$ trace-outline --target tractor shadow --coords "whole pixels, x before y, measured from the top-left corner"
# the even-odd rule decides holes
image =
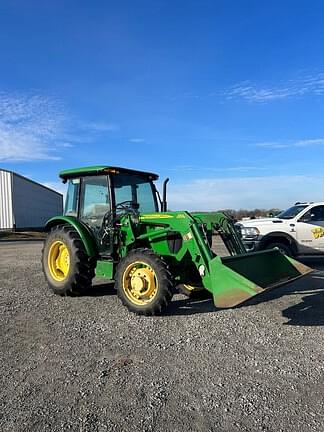
[[[285,296],[300,294],[306,294],[302,297],[300,302],[287,308],[282,310],[282,316],[290,320],[283,325],[310,326],[320,326],[324,325],[324,276],[319,276],[315,273],[314,275],[306,276],[304,280],[297,281],[259,295],[232,309],[237,309],[260,304],[275,300]],[[170,316],[189,315],[209,313],[217,313],[218,309],[214,306],[212,298],[207,291],[206,298],[184,298],[173,300],[166,314]]]
[[[292,283],[280,288],[275,289],[259,295],[245,302],[244,304],[237,306],[237,308],[251,306],[270,301],[286,296],[300,294],[305,294],[297,304],[288,307],[282,310],[282,316],[290,320],[283,325],[314,326],[320,326],[324,325],[324,278],[322,276],[319,284],[316,273],[314,276],[306,276],[302,284]]]
[[[238,308],[248,306],[256,305],[264,302],[271,301],[286,296],[300,294],[305,294],[299,303],[288,307],[282,310],[282,316],[290,320],[283,325],[312,326],[324,326],[324,270],[323,262],[322,260],[318,262],[312,260],[304,263],[314,268],[314,272],[300,279],[278,288],[269,291],[255,297],[238,306]]]
[[[320,326],[324,325],[324,267],[323,260],[306,260],[302,262],[314,268],[314,272],[300,279],[272,290],[270,290],[252,298],[235,308],[242,308],[268,302],[283,297],[293,295],[305,295],[299,299],[299,303],[293,305],[281,310],[283,316],[289,320],[283,325],[310,326]],[[212,297],[208,291],[204,291],[198,294],[197,298],[177,297],[173,300],[167,312],[168,316],[181,315],[190,315],[206,313],[217,313],[217,308],[214,306]]]
[[[211,294],[207,290],[197,293],[197,295],[191,298],[186,297],[182,294],[174,297],[168,309],[164,315],[171,316],[191,315],[198,314],[211,313],[215,313],[216,311]]]
[[[305,296],[301,300],[301,302],[286,309],[282,311],[282,315],[290,320],[284,325],[307,326],[324,326],[324,289],[314,294]]]
[[[263,293],[251,299],[236,307],[241,308],[256,305],[281,298],[286,296],[300,294],[305,294],[297,304],[290,306],[282,310],[282,315],[289,320],[283,325],[310,326],[324,326],[324,267],[323,260],[304,262],[309,265],[316,271],[305,277],[283,286]],[[207,290],[199,293],[194,297],[190,298],[177,294],[174,297],[165,315],[170,316],[180,316],[209,313],[217,313],[217,308],[214,306],[211,294]],[[84,295],[90,297],[101,297],[105,296],[116,295],[113,282],[104,282],[101,280],[95,281],[93,287]]]
[[[108,281],[110,282],[97,281],[95,280],[92,286],[84,295],[86,297],[101,297],[105,296],[116,295],[116,291],[114,287],[114,282]]]
[[[196,297],[192,298],[185,297],[184,295],[176,293],[168,309],[164,314],[168,316],[185,315],[191,315],[199,313],[204,313],[215,312],[216,310],[215,306],[214,306],[211,294],[207,290],[197,293]],[[83,295],[86,297],[101,297],[106,296],[117,295],[116,291],[114,287],[114,282],[103,282],[99,280],[97,281],[95,280],[91,288]]]

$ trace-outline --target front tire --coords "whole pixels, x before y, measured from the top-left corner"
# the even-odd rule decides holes
[[[269,244],[266,246],[266,249],[272,249],[276,247],[280,250],[280,252],[288,256],[292,257],[293,255],[293,253],[290,247],[284,243],[278,242],[274,242]]]
[[[42,268],[50,288],[55,294],[62,295],[81,295],[91,287],[92,280],[95,274],[95,262],[86,254],[82,240],[76,230],[69,226],[64,226],[60,225],[52,228],[45,241],[42,253]]]
[[[131,250],[126,257],[122,258],[117,267],[115,278],[115,286],[118,295],[122,302],[130,311],[140,315],[152,316],[153,315],[158,315],[164,312],[168,306],[172,298],[173,284],[172,277],[165,262],[152,251],[149,249],[141,249]]]

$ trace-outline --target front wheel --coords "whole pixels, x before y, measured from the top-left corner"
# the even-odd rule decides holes
[[[129,252],[127,256],[121,259],[116,271],[115,282],[117,293],[122,302],[130,311],[140,315],[157,315],[163,313],[171,302],[173,287],[172,277],[165,262],[151,250],[147,249],[136,249]]]
[[[268,244],[266,247],[266,249],[272,249],[276,247],[280,250],[280,252],[284,254],[285,255],[292,257],[293,255],[291,248],[287,245],[283,243],[279,242],[275,242]]]

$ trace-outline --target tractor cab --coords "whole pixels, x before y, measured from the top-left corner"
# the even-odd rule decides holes
[[[158,179],[158,175],[151,173],[132,170],[123,168],[102,166],[95,166],[63,171],[59,175],[68,186],[64,212],[65,216],[73,216],[85,224],[94,235],[100,252],[109,254],[113,253],[113,231],[119,218],[124,214],[130,213],[135,216],[141,213],[155,213],[164,207],[153,181]]]
[[[74,216],[85,224],[95,235],[98,244],[99,250],[110,249],[107,233],[107,228],[112,228],[116,223],[122,214],[131,213],[135,215],[141,213],[154,213],[159,211],[159,205],[162,210],[163,205],[158,192],[153,182],[159,178],[157,174],[116,167],[98,166],[94,166],[61,171],[60,175],[64,183],[68,182],[68,187],[64,212],[64,216]]]

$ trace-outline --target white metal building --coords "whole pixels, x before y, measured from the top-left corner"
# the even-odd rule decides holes
[[[35,182],[14,172],[8,171],[0,168],[0,229],[38,229],[43,228],[45,223],[50,217],[61,214],[63,209],[63,196],[59,193],[45,186]]]

